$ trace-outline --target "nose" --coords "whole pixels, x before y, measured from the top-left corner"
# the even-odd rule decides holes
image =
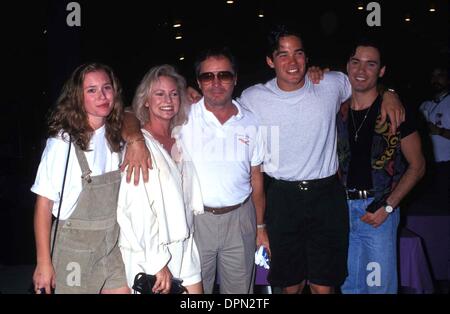
[[[167,94],[166,96],[165,94],[165,102],[169,104],[170,104],[174,101],[172,101],[172,96]]]
[[[106,91],[102,88],[101,87],[99,94],[99,98],[101,99],[105,99],[106,97]]]
[[[292,54],[293,55],[289,55],[289,60],[288,58],[289,64],[296,64],[297,62],[296,56]]]
[[[217,75],[215,75],[213,80],[212,83],[213,86],[217,86],[221,85],[221,81],[219,79]]]

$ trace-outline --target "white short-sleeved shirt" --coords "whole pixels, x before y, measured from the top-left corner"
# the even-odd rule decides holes
[[[39,165],[35,182],[31,188],[31,191],[39,195],[46,197],[54,202],[52,212],[55,217],[57,214],[69,146],[68,141],[63,141],[61,134],[57,137],[48,139]],[[105,127],[103,126],[95,131],[90,142],[90,151],[85,152],[86,157],[93,176],[104,174],[104,173],[117,170],[119,166],[120,160],[119,154],[111,152],[105,136]],[[60,220],[65,220],[70,217],[76,206],[79,195],[82,189],[81,168],[76,157],[74,145],[72,144],[70,155],[60,216]]]
[[[237,102],[233,102],[239,112],[222,125],[214,115],[214,114],[206,109],[203,97],[199,102],[191,106],[188,122],[181,127],[180,138],[184,148],[192,159],[199,178],[204,204],[211,207],[220,207],[234,205],[244,201],[252,192],[250,180],[251,167],[262,164],[264,156],[264,143],[256,119],[252,113],[240,106]]]
[[[265,132],[267,147],[266,158],[264,162],[264,171],[274,178],[290,181],[308,180],[328,177],[336,173],[338,167],[337,148],[336,116],[342,103],[351,96],[351,87],[347,76],[340,72],[327,72],[320,84],[313,84],[306,76],[304,86],[297,90],[289,92],[284,91],[279,88],[275,78],[264,84],[257,84],[245,90],[239,100],[243,107],[247,108],[256,115],[258,121]]]
[[[440,97],[439,101],[425,101],[420,107],[420,109],[427,121],[437,125],[442,128],[450,129],[450,94],[447,94]],[[431,135],[431,139],[433,144],[434,156],[436,162],[444,162],[450,160],[450,140],[439,135]]]

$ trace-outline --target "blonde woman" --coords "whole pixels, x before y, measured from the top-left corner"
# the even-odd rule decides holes
[[[128,284],[131,288],[135,275],[140,272],[156,275],[156,281],[152,289],[154,293],[166,293],[170,291],[172,277],[181,278],[189,293],[202,293],[201,271],[198,251],[193,238],[193,215],[203,213],[203,204],[199,184],[193,165],[177,140],[177,128],[186,122],[187,116],[186,84],[184,79],[170,64],[152,67],[144,77],[137,89],[133,102],[133,109],[141,124],[144,137],[136,140],[144,140],[150,152],[153,166],[149,173],[149,182],[139,181],[139,185],[127,184],[124,175],[119,193],[118,220],[121,230],[119,243],[126,269]]]

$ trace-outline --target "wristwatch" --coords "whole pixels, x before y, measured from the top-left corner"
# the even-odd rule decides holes
[[[393,207],[386,202],[384,205],[385,211],[390,214],[391,213],[393,212]]]

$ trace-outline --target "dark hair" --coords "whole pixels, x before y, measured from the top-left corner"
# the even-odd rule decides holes
[[[349,57],[348,59],[352,58],[356,53],[357,48],[360,47],[371,47],[377,49],[379,54],[380,64],[380,68],[381,68],[386,65],[386,61],[385,52],[384,46],[377,40],[376,39],[367,37],[363,37],[356,41],[352,46]]]
[[[230,61],[234,74],[237,74],[238,66],[237,67],[237,62],[235,58],[228,47],[214,47],[203,50],[199,53],[196,60],[194,65],[196,77],[200,74],[200,69],[202,61],[203,62],[207,59],[211,57],[224,57],[228,59]]]
[[[274,52],[279,49],[279,44],[280,38],[288,36],[294,36],[298,38],[301,42],[304,50],[305,50],[304,42],[300,34],[292,25],[284,24],[276,24],[269,32],[267,38],[266,56],[271,59]]]

